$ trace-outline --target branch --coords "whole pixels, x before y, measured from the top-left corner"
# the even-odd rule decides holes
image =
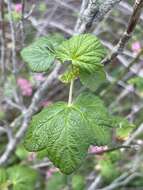
[[[108,186],[104,188],[100,189],[96,189],[99,190],[111,190],[116,189],[120,187],[123,187],[128,184],[133,180],[136,178],[139,178],[140,177],[141,179],[142,175],[140,173],[136,172],[134,174],[133,172],[130,176],[130,173],[124,180],[117,182],[119,181],[116,181],[112,183]]]
[[[135,130],[136,131],[132,133],[131,137],[127,139],[127,140],[124,144],[125,146],[129,146],[127,145],[131,144],[132,141],[140,135],[143,131],[143,123]]]
[[[37,91],[34,96],[32,100],[31,104],[27,110],[23,113],[22,123],[21,127],[17,132],[14,138],[10,140],[6,148],[4,153],[3,154],[0,158],[0,165],[4,164],[8,159],[12,152],[15,150],[16,146],[21,139],[25,133],[27,129],[29,123],[32,117],[38,110],[38,105],[45,92],[46,92],[48,88],[56,78],[57,78],[60,67],[60,64],[57,64],[57,65],[53,71],[48,77],[47,79]]]
[[[1,0],[0,5],[0,15],[1,29],[1,56],[0,61],[2,73],[2,80],[4,81],[6,78],[6,74],[5,59],[5,48],[6,50],[5,45],[5,34],[4,19],[4,0]]]
[[[141,50],[137,55],[128,65],[119,75],[114,81],[110,83],[110,84],[102,94],[102,97],[105,93],[106,94],[112,91],[114,87],[118,84],[118,82],[122,80],[122,77],[123,79],[125,75],[126,77],[126,75],[129,71],[131,67],[135,64],[136,64],[139,59],[142,54],[143,56],[143,50]]]
[[[120,2],[122,0],[89,0],[88,6],[85,2],[84,5],[86,6],[84,12],[82,9],[80,13],[80,17],[79,19],[80,21],[76,27],[76,33],[84,33],[85,31],[88,32],[90,30],[93,23],[97,23],[103,20],[106,14]]]
[[[98,186],[101,181],[102,177],[101,179],[101,175],[99,175],[99,177],[98,175],[92,183],[87,190],[95,190]]]
[[[113,48],[113,50],[109,58],[106,59],[101,63],[106,64],[110,62],[118,56],[118,54],[121,54],[123,52],[124,48],[128,41],[131,37],[134,30],[140,17],[142,8],[143,8],[143,1],[141,0],[136,0],[134,5],[133,12],[129,20],[129,21],[126,31],[125,30],[124,34],[119,41],[115,48]]]
[[[15,31],[13,19],[12,12],[12,7],[11,2],[12,4],[11,0],[8,0],[7,3],[9,18],[8,16],[10,27],[11,33],[12,47],[12,59],[13,73],[15,76],[15,78],[17,73],[17,69],[16,54],[16,40]]]
[[[13,124],[16,123],[17,125],[17,123],[21,126],[13,138],[11,142],[9,142],[4,152],[0,158],[0,165],[5,164],[10,156],[14,151],[17,145],[25,133],[27,129],[29,123],[32,117],[39,109],[39,103],[44,96],[45,93],[53,82],[53,81],[57,79],[59,70],[61,66],[58,63],[57,65],[50,75],[49,75],[47,79],[40,87],[35,94],[29,107],[27,110],[24,110],[23,114],[19,116]],[[79,21],[80,17],[77,21],[79,24],[79,27],[76,28],[76,32],[78,33],[82,33],[89,29],[89,25],[90,25],[90,28],[93,23],[93,21],[97,22],[102,20],[107,12],[113,8],[115,4],[116,4],[121,1],[119,0],[105,0],[99,3],[99,0],[98,3],[98,10],[95,16],[94,15],[94,19],[89,16],[93,16],[93,11],[95,11],[97,7],[94,5],[97,5],[97,1],[90,1],[88,5],[86,0],[84,0],[83,3],[82,11],[85,13],[89,13],[86,21],[82,20],[79,22]],[[85,26],[84,29],[85,30],[80,30],[84,27],[81,26]],[[87,5],[87,9],[83,9],[86,7]],[[98,17],[102,16],[101,17],[101,18]]]

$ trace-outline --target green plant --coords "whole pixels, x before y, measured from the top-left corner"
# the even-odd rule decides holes
[[[139,77],[134,77],[129,80],[128,79],[128,83],[134,85],[137,89],[138,90],[141,92],[143,91],[143,77],[141,77],[137,76]]]
[[[19,166],[16,165],[16,166],[9,167],[8,169],[2,168],[0,168],[0,188],[4,189],[2,190],[8,190],[11,186],[13,190],[29,190],[34,189],[36,182],[39,176],[37,172],[34,170],[28,167],[23,165]]]
[[[68,103],[64,102],[59,102],[49,106],[48,108],[44,109],[39,113],[33,117],[25,137],[24,143],[27,150],[30,151],[37,151],[46,150],[49,159],[65,174],[70,174],[80,167],[81,163],[85,159],[88,149],[91,144],[100,145],[110,145],[112,142],[112,129],[116,124],[116,118],[110,115],[104,104],[100,98],[89,92],[83,93],[73,100],[73,92],[74,82],[78,77],[81,81],[81,83],[91,90],[95,90],[100,83],[104,81],[106,77],[104,68],[101,62],[105,55],[105,50],[98,38],[90,34],[83,34],[72,37],[68,40],[57,40],[57,38],[42,37],[28,47],[23,49],[21,54],[23,58],[28,64],[31,70],[35,72],[44,72],[53,67],[53,63],[55,59],[59,60],[61,63],[65,63],[67,70],[60,76],[60,80],[65,83],[70,83],[70,86]]]

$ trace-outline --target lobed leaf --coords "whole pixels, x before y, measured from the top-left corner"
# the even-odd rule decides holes
[[[38,173],[34,170],[28,167],[24,166],[14,166],[9,168],[8,168],[7,172],[8,172],[9,179],[13,186],[13,190],[31,190],[35,188],[35,185],[38,177]]]
[[[62,102],[52,105],[45,109],[40,113],[34,116],[26,134],[24,143],[27,150],[30,151],[35,151],[46,150],[49,158],[54,164],[55,166],[59,167],[62,172],[66,174],[70,174],[80,166],[87,153],[88,148],[90,144],[105,144],[111,142],[111,120],[109,119],[109,115],[101,100],[97,97],[91,94],[84,94],[79,96],[73,105],[69,106],[66,103]]]
[[[26,148],[31,151],[40,150],[46,148],[49,159],[54,163],[54,165],[60,168],[62,172],[68,174],[72,172],[79,166],[86,155],[90,140],[88,127],[86,129],[85,121],[80,111],[76,110],[74,106],[69,107],[64,103],[59,103],[61,104],[56,104],[47,108],[43,113],[41,113],[34,117],[34,119],[26,135],[25,144]]]
[[[94,95],[90,93],[83,93],[77,98],[75,103],[80,108],[82,112],[85,116],[87,121],[88,121],[88,127],[91,129],[92,133],[92,140],[91,144],[94,144],[99,146],[104,145],[110,144],[112,140],[112,128],[114,123],[113,122],[113,118],[109,115],[108,111],[104,105],[104,104],[101,99]]]
[[[51,37],[42,37],[29,46],[25,48],[21,51],[21,55],[23,59],[28,65],[30,69],[34,72],[44,72],[48,70],[53,62],[55,58],[54,51],[55,47],[60,43],[60,41],[55,39]]]
[[[64,41],[61,45],[56,48],[56,58],[62,61],[62,62],[69,61],[74,65],[78,67],[82,70],[90,72],[94,72],[97,67],[97,66],[102,68],[104,66],[101,64],[101,60],[104,58],[105,54],[105,50],[101,43],[96,36],[95,36],[91,34],[82,34],[73,37],[68,40]]]

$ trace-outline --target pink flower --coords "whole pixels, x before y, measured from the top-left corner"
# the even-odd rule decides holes
[[[41,74],[37,74],[33,77],[38,81],[44,81],[45,79],[45,77]]]
[[[26,79],[23,78],[19,78],[17,81],[17,83],[20,89],[23,96],[31,96],[32,94],[32,86],[30,82]]]
[[[141,50],[141,45],[139,41],[134,41],[136,42],[132,43],[131,48],[134,53],[139,53]]]
[[[19,13],[22,11],[22,4],[21,3],[17,3],[15,6],[15,10],[18,14]]]
[[[108,147],[106,146],[90,146],[89,151],[89,153],[95,154],[99,154],[104,153],[107,149],[108,151]]]
[[[46,173],[46,177],[47,179],[51,177],[52,177],[53,174],[59,171],[59,169],[55,167],[51,168],[49,168]]]

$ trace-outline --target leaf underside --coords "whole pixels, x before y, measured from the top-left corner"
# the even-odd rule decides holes
[[[45,109],[40,113],[34,116],[29,128],[26,134],[24,143],[27,150],[30,151],[38,151],[46,149],[48,157],[54,164],[57,167],[65,174],[69,174],[76,170],[79,167],[86,156],[88,148],[91,145],[89,144],[104,145],[111,142],[111,120],[108,113],[101,100],[93,95],[84,93],[85,94],[80,95],[72,106],[68,106],[66,103],[62,102],[52,105]]]

